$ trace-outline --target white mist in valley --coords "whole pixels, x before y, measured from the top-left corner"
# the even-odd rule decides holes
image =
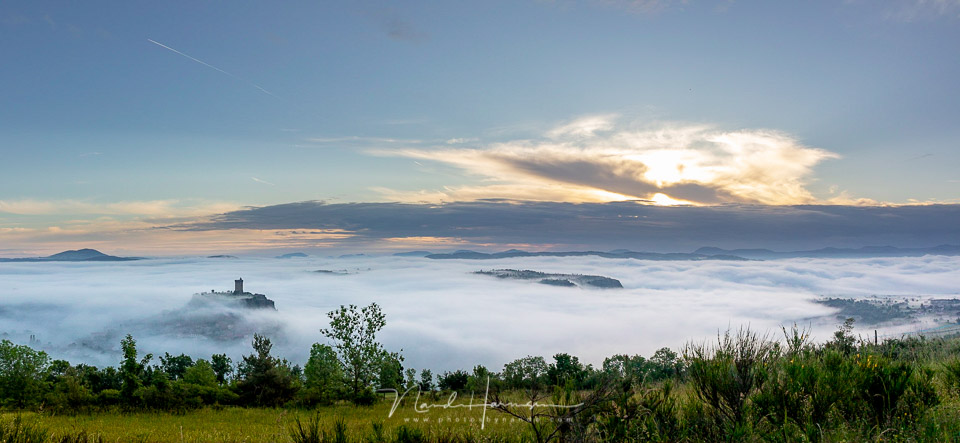
[[[649,261],[587,257],[541,257],[492,260],[435,260],[407,257],[360,257],[345,258],[251,259],[206,258],[87,263],[5,263],[0,266],[0,336],[47,350],[53,357],[100,365],[115,365],[119,360],[119,339],[128,332],[134,335],[142,352],[188,354],[200,359],[224,351],[236,360],[250,351],[250,334],[260,330],[274,339],[274,353],[299,364],[306,360],[311,343],[327,341],[319,331],[329,323],[326,313],[344,304],[363,306],[376,301],[382,308],[388,324],[378,336],[389,350],[403,352],[406,367],[442,370],[469,369],[480,363],[498,371],[504,363],[520,357],[568,352],[593,365],[616,353],[649,355],[662,346],[679,350],[687,342],[709,339],[725,329],[746,326],[773,336],[794,323],[812,328],[816,339],[827,339],[838,323],[837,310],[814,302],[821,296],[864,297],[877,296],[904,299],[955,298],[960,288],[960,257],[929,256],[908,258],[841,259],[798,259],[763,261]],[[243,277],[246,291],[265,294],[276,303],[277,310],[235,310],[205,317],[187,306],[195,292],[232,290],[234,280]],[[537,282],[478,275],[472,272],[499,268],[526,269],[553,273],[602,275],[620,280],[624,289],[594,289],[545,285]],[[916,322],[905,325],[881,327],[880,333],[894,334],[924,326]],[[198,334],[195,322],[210,318],[225,320],[202,325],[206,334]]]

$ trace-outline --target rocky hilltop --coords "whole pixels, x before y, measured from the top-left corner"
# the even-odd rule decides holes
[[[256,294],[248,292],[237,294],[230,292],[203,292],[205,293],[194,294],[193,299],[189,302],[188,306],[193,306],[215,304],[225,305],[231,307],[236,307],[250,309],[269,309],[276,310],[275,302],[267,297],[263,294]]]
[[[263,294],[247,292],[243,290],[243,280],[239,279],[235,281],[235,287],[234,291],[212,291],[195,294],[188,304],[188,307],[197,307],[215,305],[237,308],[254,309],[269,309],[276,310],[274,301],[269,299]]]

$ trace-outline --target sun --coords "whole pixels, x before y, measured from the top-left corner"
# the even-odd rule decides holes
[[[662,193],[655,193],[650,199],[655,205],[662,206],[689,205],[695,205],[696,203],[684,200],[680,200],[672,198]]]

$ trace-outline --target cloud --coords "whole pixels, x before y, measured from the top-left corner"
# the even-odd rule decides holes
[[[688,4],[688,0],[578,0],[537,0],[541,3],[555,6],[566,10],[578,5],[582,5],[590,7],[598,7],[631,13],[641,15],[654,15],[669,10],[676,9],[680,9]]]
[[[637,14],[656,14],[671,9],[681,8],[689,2],[686,0],[592,0],[596,3],[602,6],[609,7]]]
[[[960,244],[960,232],[954,224],[960,217],[960,205],[870,206],[816,205],[776,206],[747,205],[695,206],[657,206],[641,201],[578,203],[502,200],[480,200],[444,203],[328,203],[312,201],[244,208],[225,203],[177,202],[168,201],[112,203],[20,201],[0,203],[0,213],[10,214],[2,232],[4,247],[23,252],[17,255],[43,255],[87,246],[120,255],[167,255],[227,253],[237,251],[274,251],[284,249],[324,249],[335,253],[358,252],[385,252],[416,249],[448,250],[452,249],[607,250],[622,248],[664,252],[689,252],[704,246],[785,250],[886,245],[905,247],[928,247],[943,244]]]
[[[275,186],[275,184],[258,178],[256,177],[251,177],[252,180],[258,183],[259,183],[271,186]]]
[[[475,138],[452,138],[445,141],[445,143],[449,145],[460,144],[469,143],[479,141],[479,139]]]
[[[374,20],[376,24],[385,35],[393,40],[414,43],[418,43],[428,39],[429,35],[416,27],[413,23],[402,17],[394,8],[382,8],[377,10],[373,10],[368,12],[369,17]]]
[[[583,117],[557,127],[547,132],[547,137],[554,139],[561,139],[571,137],[593,137],[597,132],[608,131],[614,128],[614,122],[618,116],[614,114],[607,115],[600,115]]]
[[[422,143],[424,140],[414,139],[404,139],[385,137],[355,136],[336,136],[334,137],[318,137],[306,138],[306,142],[322,144],[339,143],[358,143],[362,144],[366,143],[371,144],[415,144]]]
[[[785,250],[882,245],[909,247],[960,243],[960,232],[954,222],[960,218],[960,205],[886,206],[845,206],[835,205],[771,206],[746,205],[662,207],[629,201],[604,203],[578,203],[499,201],[485,200],[439,204],[381,203],[328,204],[321,202],[302,202],[245,209],[191,222],[168,225],[171,231],[281,230],[342,230],[352,235],[336,242],[341,249],[389,250],[383,239],[422,238],[445,238],[492,248],[522,244],[557,250],[630,248],[636,250],[683,252],[710,245],[731,248],[760,247]]]
[[[879,294],[896,299],[917,294],[942,298],[955,295],[960,263],[954,256],[856,260],[797,259],[760,262],[659,262],[589,258],[530,258],[479,262],[390,257],[327,258],[313,257],[297,261],[245,258],[232,260],[187,258],[118,263],[7,263],[0,274],[0,285],[5,291],[0,303],[0,336],[25,344],[32,334],[53,357],[101,365],[119,362],[119,339],[132,332],[142,353],[185,352],[201,359],[226,351],[235,361],[250,351],[250,334],[257,329],[270,333],[276,354],[302,365],[312,343],[326,341],[319,331],[328,325],[325,313],[342,304],[381,304],[388,324],[378,336],[390,350],[404,350],[405,366],[438,370],[468,369],[479,363],[497,371],[507,362],[529,354],[549,356],[567,351],[596,366],[613,353],[650,355],[663,345],[678,349],[688,341],[714,338],[717,331],[748,324],[754,330],[776,332],[780,325],[813,325],[815,339],[828,340],[838,321],[834,310],[811,302],[821,294],[864,297]],[[241,324],[253,329],[219,341],[154,326],[188,303],[193,293],[230,288],[237,277],[244,278],[247,290],[265,294],[276,302],[277,313],[240,312]],[[492,267],[530,269],[548,272],[597,274],[619,279],[626,288],[615,291],[562,288],[471,274]],[[311,271],[349,269],[351,274],[328,277]]]
[[[189,231],[175,230],[157,227],[158,220],[119,220],[101,218],[93,220],[74,220],[43,227],[29,228],[20,227],[0,228],[5,247],[12,247],[12,254],[2,255],[6,257],[31,257],[44,256],[70,249],[92,248],[114,255],[137,256],[173,256],[236,253],[247,251],[282,250],[309,248],[329,248],[336,247],[355,234],[337,229],[320,230],[314,229],[306,230],[241,229]]]
[[[11,27],[23,25],[31,23],[31,20],[25,16],[21,14],[16,14],[4,13],[0,15],[0,24]]]
[[[98,202],[86,200],[44,200],[22,199],[20,200],[0,200],[0,213],[34,216],[39,215],[71,215],[85,217],[100,215],[127,215],[160,218],[193,217],[218,213],[237,209],[241,206],[234,203],[171,199],[167,200],[105,202]]]
[[[794,138],[779,131],[760,129],[722,130],[712,126],[674,123],[653,125],[615,125],[615,115],[600,115],[581,118],[547,131],[543,138],[519,140],[491,144],[482,148],[459,149],[455,148],[374,150],[373,155],[400,156],[443,163],[454,166],[494,184],[446,188],[440,193],[413,192],[405,199],[402,192],[392,191],[391,197],[404,201],[421,201],[425,195],[433,195],[444,201],[489,198],[556,199],[575,202],[638,199],[653,200],[660,193],[669,198],[700,204],[743,203],[784,205],[817,203],[817,199],[805,188],[816,164],[828,159],[840,158],[837,154],[804,145]]]
[[[883,8],[886,19],[896,21],[911,22],[932,20],[944,17],[949,17],[955,19],[960,18],[960,0],[916,0],[896,1],[886,0],[878,3]]]

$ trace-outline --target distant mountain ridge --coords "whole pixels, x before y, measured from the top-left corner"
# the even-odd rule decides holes
[[[26,258],[0,258],[0,262],[47,262],[51,261],[82,262],[125,261],[140,260],[143,258],[135,257],[120,257],[108,255],[94,249],[84,248],[86,249],[70,250],[51,255],[46,257]]]
[[[767,249],[736,249],[730,250],[713,247],[703,247],[698,249],[693,253],[707,255],[726,254],[738,256],[750,259],[757,259],[761,260],[791,258],[860,258],[883,257],[917,257],[927,255],[937,255],[956,256],[960,255],[960,246],[954,245],[940,245],[935,247],[923,248],[901,248],[890,246],[867,246],[859,248],[838,248],[830,247],[813,250],[795,251],[775,251]]]
[[[507,251],[492,253],[485,253],[467,250],[456,251],[452,253],[435,254],[425,255],[429,259],[473,259],[477,260],[525,257],[537,257],[541,256],[554,257],[564,257],[595,256],[605,258],[625,259],[629,258],[645,260],[721,260],[744,261],[749,259],[729,254],[677,253],[665,253],[639,252],[622,249],[606,252],[599,251],[533,252],[512,249]]]
[[[413,251],[401,252],[392,254],[393,256],[402,257],[425,257],[433,254],[432,252],[423,250],[416,250],[418,251]]]
[[[287,253],[276,257],[274,258],[282,259],[301,258],[305,258],[310,256],[306,254],[301,252],[296,252],[294,253]]]

